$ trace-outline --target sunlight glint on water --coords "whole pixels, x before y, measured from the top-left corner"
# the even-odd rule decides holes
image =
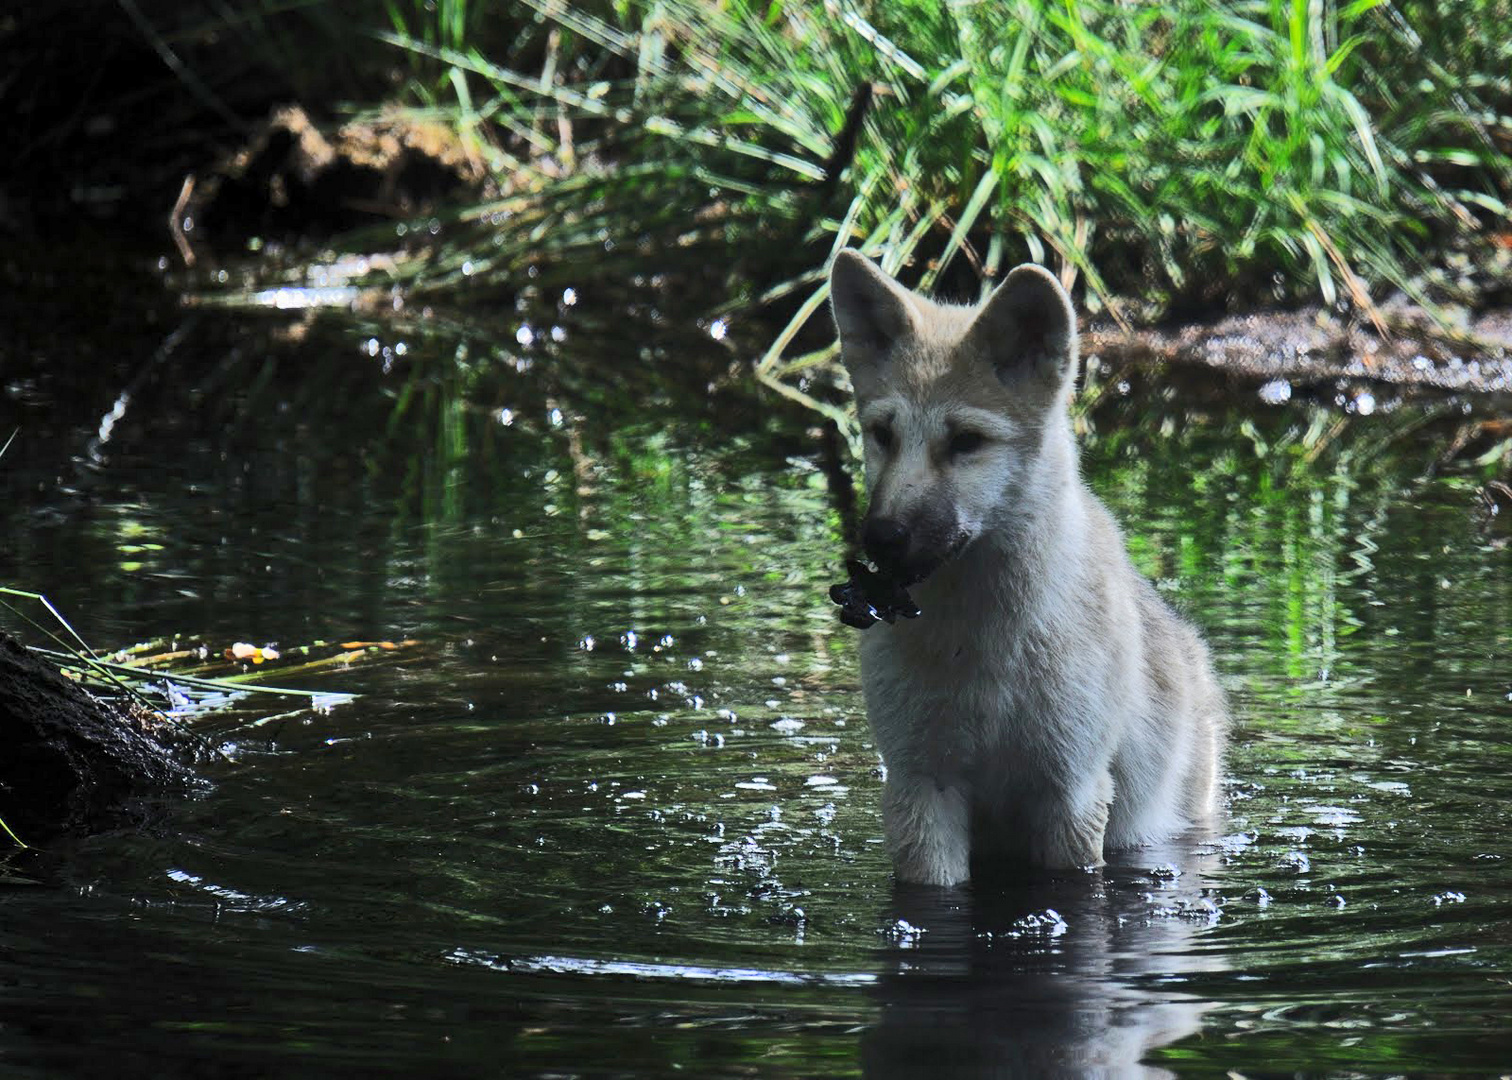
[[[1137,563],[1208,632],[1237,712],[1222,836],[1135,853],[1099,875],[1021,876],[956,894],[894,889],[880,841],[880,774],[860,707],[853,639],[824,597],[842,556],[838,519],[804,421],[764,423],[743,397],[721,402],[666,371],[654,391],[593,364],[623,344],[584,325],[524,366],[493,355],[492,343],[402,328],[408,354],[376,364],[366,345],[400,333],[334,319],[291,339],[245,323],[298,377],[258,384],[259,358],[227,348],[207,323],[178,348],[209,359],[138,387],[96,463],[70,457],[99,423],[83,409],[6,463],[25,498],[0,543],[0,575],[48,593],[99,645],[179,633],[211,642],[416,639],[416,652],[327,674],[315,688],[358,698],[264,724],[235,711],[202,722],[235,751],[204,794],[155,808],[148,828],[59,845],[49,860],[58,887],[6,894],[0,1000],[27,1006],[28,1023],[0,1028],[0,1057],[56,1068],[223,1060],[463,1072],[485,1061],[519,1075],[575,1073],[910,1076],[925,1067],[971,1077],[1148,1066],[1197,1075],[1253,1069],[1427,1070],[1451,1054],[1490,1067],[1498,1062],[1509,952],[1509,554],[1474,516],[1470,482],[1452,469],[1427,478],[1437,435],[1387,438],[1402,414],[1385,404],[1330,442],[1301,444],[1331,405],[1133,389],[1086,418],[1090,481],[1128,524]]]

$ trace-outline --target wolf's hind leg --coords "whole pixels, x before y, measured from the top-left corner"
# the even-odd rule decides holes
[[[960,788],[938,784],[932,779],[889,776],[884,786],[883,799],[884,831],[899,881],[947,886],[963,883],[969,878],[970,835],[967,797]]]

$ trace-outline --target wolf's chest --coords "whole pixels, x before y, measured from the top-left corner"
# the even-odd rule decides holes
[[[970,777],[983,772],[999,776],[1024,770],[1057,772],[1103,738],[1109,703],[1103,696],[1087,694],[1086,651],[1059,649],[1037,620],[983,619],[973,623],[940,619],[931,628],[925,625],[926,616],[906,626],[874,627],[862,648],[862,671],[870,722],[885,761],[906,761],[931,773]]]
[[[1045,730],[1046,697],[1043,676],[1026,667],[1016,653],[1007,649],[987,655],[965,644],[944,642],[945,648],[918,650],[879,640],[874,647],[863,650],[862,671],[869,717],[886,754],[888,746],[906,742],[917,751],[967,761],[1009,743],[1021,745],[1039,740]]]
[[[1035,687],[1064,678],[1063,663],[1035,620],[1006,620],[975,612],[966,617],[937,618],[927,622],[928,616],[906,623],[878,627],[861,645],[864,678],[890,680],[910,692],[954,701],[963,707],[997,713],[1016,705],[1021,697],[1034,695]]]

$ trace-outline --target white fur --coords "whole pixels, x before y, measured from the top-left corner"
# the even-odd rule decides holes
[[[868,718],[887,769],[883,805],[886,839],[900,879],[948,886],[968,880],[972,858],[1009,858],[1057,868],[1100,865],[1105,852],[1156,840],[1208,815],[1213,805],[1226,709],[1203,643],[1131,567],[1117,524],[1081,481],[1066,404],[1077,363],[1074,318],[1061,286],[1038,268],[1019,268],[981,309],[945,307],[903,290],[853,253],[843,253],[833,270],[835,312],[864,427],[884,425],[887,445],[869,433],[866,454],[871,513],[912,524],[920,558],[944,560],[910,590],[923,616],[869,628],[860,643]],[[979,450],[952,456],[948,441],[964,425],[986,438]]]

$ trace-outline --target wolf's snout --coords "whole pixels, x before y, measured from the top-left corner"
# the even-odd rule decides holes
[[[910,530],[898,520],[887,518],[873,518],[867,520],[863,529],[862,542],[867,553],[880,568],[898,568],[904,563],[909,550]]]

